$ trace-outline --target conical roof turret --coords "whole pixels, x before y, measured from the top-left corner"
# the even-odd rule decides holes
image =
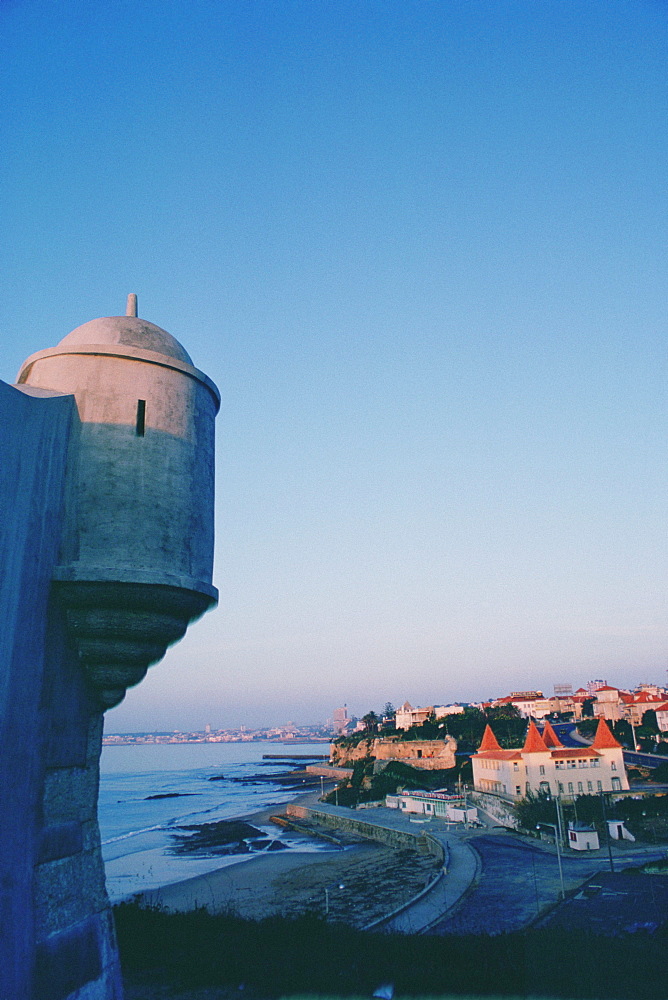
[[[618,749],[623,747],[614,736],[603,717],[600,717],[594,741],[591,748],[597,750],[604,749]]]
[[[497,751],[502,750],[495,735],[489,724],[487,723],[478,752]]]
[[[552,749],[563,748],[563,745],[559,739],[554,729],[548,720],[545,721],[542,733],[542,739],[548,749]]]
[[[532,719],[529,724],[525,741],[522,752],[548,752],[548,747]]]

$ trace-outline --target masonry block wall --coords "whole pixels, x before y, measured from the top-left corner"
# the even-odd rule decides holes
[[[0,842],[0,996],[17,1000],[59,1000],[74,995],[83,1000],[115,1000],[122,995],[111,915],[105,891],[96,812],[102,714],[91,695],[64,628],[62,611],[53,595],[51,584],[62,535],[68,456],[75,447],[79,429],[74,397],[47,393],[29,395],[0,382],[0,566],[0,781],[4,803]]]

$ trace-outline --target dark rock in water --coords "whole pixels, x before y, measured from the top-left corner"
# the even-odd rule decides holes
[[[173,792],[169,793],[158,793],[144,797],[147,802],[149,800],[166,799],[178,797],[182,797],[194,795],[199,793],[180,793]]]
[[[210,823],[186,826],[179,826],[179,830],[188,832],[172,834],[171,852],[176,854],[223,855],[238,853],[248,853],[250,849],[245,839],[262,837],[261,831],[247,823],[240,821],[219,821]]]
[[[223,775],[215,775],[217,776],[212,776],[207,779],[210,781],[218,781],[225,780],[225,776]]]
[[[252,840],[249,846],[253,852],[273,851],[286,849],[286,845],[278,840],[266,838],[262,839]]]
[[[302,786],[313,787],[319,786],[320,781],[320,777],[315,775],[307,774],[302,770],[292,770],[292,771],[273,773],[275,774],[253,774],[241,777],[232,777],[228,780],[246,785],[265,783],[281,785],[289,789]]]

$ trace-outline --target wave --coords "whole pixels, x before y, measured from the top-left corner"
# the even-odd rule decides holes
[[[101,841],[101,845],[103,846],[122,841],[146,833],[162,830],[166,828],[164,824],[158,824],[152,826],[130,831],[120,835]]]
[[[148,833],[160,831],[167,832],[189,819],[200,816],[206,816],[225,808],[225,804],[217,803],[211,806],[185,812],[159,823],[128,831],[124,833],[101,841],[101,845],[105,846],[122,841]],[[285,789],[277,788],[277,799],[267,803],[267,807],[280,803],[291,797]],[[241,815],[255,811],[254,806],[248,803],[245,808],[241,807]],[[235,816],[225,816],[220,818],[228,820],[239,818],[235,809]],[[257,795],[257,791],[253,790],[250,794]],[[240,804],[236,804],[238,809]]]

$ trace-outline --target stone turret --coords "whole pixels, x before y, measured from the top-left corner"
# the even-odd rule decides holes
[[[163,657],[166,647],[182,637],[189,623],[217,601],[217,592],[211,585],[213,553],[214,421],[221,398],[212,381],[195,367],[185,349],[165,330],[136,316],[137,296],[129,295],[127,315],[94,319],[71,332],[55,347],[32,354],[21,367],[17,384],[74,395],[81,424],[76,460],[70,467],[64,533],[54,578],[73,642],[105,709],[121,701],[127,687],[141,681],[149,665]]]
[[[213,555],[214,421],[219,405],[218,390],[171,334],[137,316],[136,296],[130,295],[126,315],[96,319],[72,331],[56,346],[31,355],[21,368],[16,387],[0,383],[0,589],[0,782],[6,807],[0,837],[0,997],[21,1000],[121,1000],[122,991],[112,917],[106,892],[97,818],[97,803],[103,710],[115,704],[218,597],[211,580]]]

